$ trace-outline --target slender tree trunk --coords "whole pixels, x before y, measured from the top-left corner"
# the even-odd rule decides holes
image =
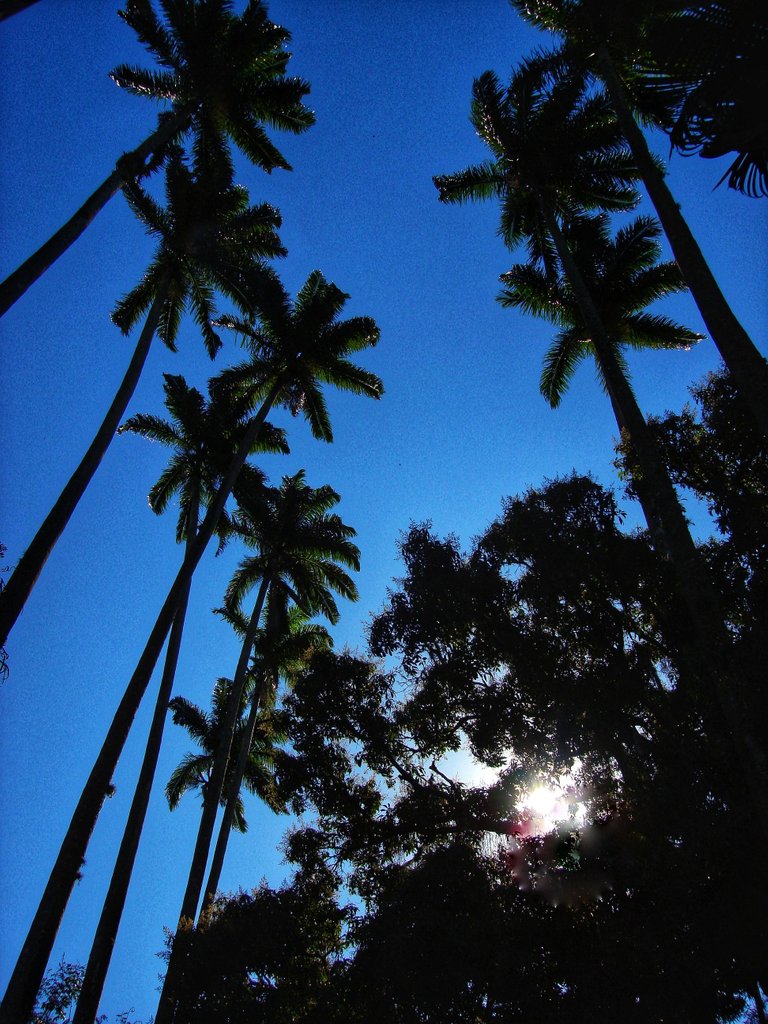
[[[191,583],[190,581],[182,595],[180,606],[173,621],[165,661],[163,674],[137,785],[107,894],[95,935],[72,1024],[93,1024],[97,1013],[125,903],[156,771],[167,712],[176,671]],[[199,498],[195,493],[189,510],[186,548],[188,552],[197,533]]]
[[[33,5],[38,0],[3,0],[0,4],[0,21],[12,16]]]
[[[217,525],[229,494],[268,413],[283,385],[282,378],[278,378],[246,433],[221,485],[203,520],[193,546],[186,556],[162,607],[134,672],[121,700],[101,749],[82,792],[7,989],[0,1011],[0,1024],[27,1024],[30,1017],[63,914],[73,887],[79,877],[88,843],[104,800],[111,792],[111,779],[134,719],[187,586]]]
[[[167,1024],[175,1015],[176,995],[184,974],[184,967],[192,942],[192,935],[220,799],[223,789],[244,688],[250,656],[269,585],[269,578],[265,576],[260,586],[241,650],[222,728],[221,738],[215,756],[205,796],[202,815],[179,919],[154,1024]]]
[[[768,839],[768,774],[760,745],[753,736],[737,703],[728,665],[730,644],[719,602],[700,555],[691,537],[681,505],[632,390],[619,365],[597,309],[553,213],[543,202],[542,208],[548,227],[586,323],[621,428],[626,429],[639,470],[632,478],[656,548],[668,558],[676,575],[679,592],[691,620],[692,636],[683,642],[684,655],[719,707],[726,727],[728,742],[741,765],[744,784],[750,794],[763,834]]]
[[[627,102],[621,83],[608,53],[603,46],[598,54],[598,66],[613,107],[671,247],[675,259],[697,305],[712,339],[761,429],[768,436],[768,364],[734,314],[722,293],[700,249],[651,154],[646,141]]]
[[[23,609],[47,560],[107,451],[137,385],[153,339],[167,292],[168,283],[166,279],[150,309],[128,368],[112,403],[88,450],[15,568],[0,596],[0,647],[4,645],[9,633]]]
[[[198,924],[207,917],[213,905],[235,816],[238,796],[240,791],[252,745],[259,711],[265,695],[267,680],[265,675],[260,685],[254,688],[247,724],[239,747],[237,764],[229,782],[226,806],[219,830],[208,879],[204,893],[203,902],[199,917]]]
[[[110,199],[120,190],[126,181],[140,176],[148,157],[173,137],[186,124],[192,109],[185,107],[166,120],[139,146],[119,158],[112,172],[63,226],[57,231],[34,253],[0,284],[0,317],[4,314],[45,271],[76,241]]]

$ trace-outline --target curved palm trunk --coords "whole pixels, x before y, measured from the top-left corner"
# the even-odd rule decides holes
[[[76,241],[105,205],[122,187],[126,181],[141,175],[147,158],[168,141],[186,124],[191,112],[191,108],[184,108],[165,121],[139,146],[119,158],[112,172],[63,226],[50,237],[40,248],[5,279],[0,285],[0,317],[4,314],[47,269]]]
[[[11,978],[0,1011],[0,1024],[26,1024],[30,1017],[63,914],[73,887],[79,877],[90,837],[104,801],[111,791],[111,779],[136,714],[187,586],[215,529],[238,474],[283,383],[280,377],[273,386],[246,434],[204,518],[193,545],[186,556],[162,607],[129,683],[124,693],[74,812],[42,898]]]
[[[242,646],[222,728],[221,738],[216,753],[203,804],[203,809],[188,879],[175,936],[155,1019],[155,1024],[165,1024],[173,1019],[176,1002],[176,993],[184,972],[184,965],[192,940],[192,932],[199,902],[220,798],[222,793],[251,653],[270,581],[266,576],[261,582],[254,607]]]
[[[168,286],[166,279],[149,311],[128,368],[112,403],[88,450],[20,560],[0,596],[0,647],[4,646],[8,635],[22,611],[48,558],[102,460],[112,440],[140,378],[157,326]]]
[[[236,768],[231,778],[225,811],[221,822],[199,918],[198,923],[207,917],[213,905],[235,816],[237,802],[253,740],[258,715],[268,684],[266,676],[259,686],[254,688],[247,724],[241,741]]]
[[[675,572],[679,591],[690,617],[693,636],[684,643],[684,655],[698,677],[708,688],[718,704],[727,729],[728,741],[741,764],[744,783],[749,792],[764,835],[768,838],[768,773],[759,743],[754,739],[734,698],[728,664],[729,641],[718,599],[691,535],[680,503],[631,388],[619,365],[597,309],[553,213],[542,204],[546,222],[590,333],[596,356],[605,379],[620,429],[626,429],[639,469],[633,480],[656,548],[668,558]]]
[[[654,161],[644,137],[629,107],[620,81],[607,51],[602,47],[598,53],[598,67],[617,117],[669,242],[676,261],[696,303],[712,339],[761,429],[768,436],[768,364],[734,314],[722,293],[697,243]]]
[[[168,708],[175,676],[191,584],[191,579],[181,597],[180,606],[173,620],[162,677],[140,773],[109,887],[91,949],[72,1024],[94,1024],[124,907],[154,780]],[[196,493],[189,511],[186,550],[189,551],[197,531],[199,500]]]

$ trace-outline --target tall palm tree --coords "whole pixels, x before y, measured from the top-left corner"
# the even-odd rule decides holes
[[[561,224],[584,216],[578,205],[581,191],[596,206],[589,170],[595,151],[587,145],[592,133],[573,132],[583,107],[584,85],[573,79],[551,78],[546,62],[536,60],[523,63],[505,91],[489,71],[475,82],[471,121],[497,159],[457,174],[434,179],[443,201],[460,201],[498,196],[501,200],[501,234],[511,247],[527,237],[533,258],[540,260],[549,277],[561,273],[567,278],[611,393],[613,407],[619,410],[642,476],[643,507],[654,542],[671,560],[695,636],[690,652],[698,674],[718,697],[764,829],[768,833],[767,791],[754,786],[751,780],[764,778],[762,754],[740,732],[740,717],[729,688],[727,659],[728,643],[717,596],[689,532],[681,506],[616,356],[615,349],[587,283],[583,264],[575,258]],[[614,145],[620,146],[612,117],[606,126]],[[597,168],[603,167],[603,156],[598,148]],[[575,171],[572,180],[568,174],[569,159]],[[575,104],[568,114],[568,102]]]
[[[290,685],[316,651],[331,649],[334,643],[324,626],[309,621],[307,613],[289,601],[286,593],[272,588],[268,594],[264,615],[265,625],[258,630],[253,645],[251,671],[259,682],[253,688],[247,726],[242,738],[234,740],[233,747],[238,751],[236,767],[225,784],[226,806],[219,830],[199,916],[200,921],[207,918],[214,901],[229,839],[237,811],[237,798],[246,767],[252,732],[263,709],[274,707],[280,679],[284,679]],[[247,620],[240,610],[228,612],[222,608],[222,613],[231,621],[240,635],[246,637]]]
[[[281,224],[278,212],[267,204],[250,207],[246,189],[229,184],[228,178],[210,166],[194,174],[177,151],[167,165],[166,180],[167,208],[163,209],[141,187],[133,185],[125,192],[136,214],[159,243],[153,261],[139,284],[118,303],[111,318],[127,335],[145,313],[146,318],[126,375],[91,445],[17,565],[0,599],[0,645],[4,642],[24,606],[47,559],[104,456],[138,382],[155,332],[173,352],[183,310],[188,307],[199,326],[209,355],[213,357],[222,343],[210,324],[214,316],[213,299],[215,287],[236,302],[242,300],[238,264],[285,254],[274,230]]]
[[[306,483],[303,470],[290,477],[284,477],[280,487],[256,494],[254,500],[242,502],[235,513],[238,535],[257,552],[244,560],[235,573],[226,594],[226,603],[237,608],[245,593],[257,586],[257,594],[242,645],[217,754],[214,764],[177,927],[178,940],[172,951],[155,1021],[160,1024],[173,1017],[176,990],[186,952],[185,929],[195,920],[215,824],[216,810],[222,795],[234,737],[234,731],[255,638],[268,593],[275,590],[290,598],[307,614],[321,612],[332,622],[339,620],[334,592],[354,601],[358,591],[344,567],[359,570],[359,551],[351,539],[356,532],[330,511],[341,500],[331,487],[310,488]]]
[[[171,415],[171,422],[155,415],[139,414],[128,420],[119,430],[138,434],[175,449],[172,458],[149,494],[149,505],[157,515],[165,510],[174,495],[178,496],[179,510],[176,534],[178,543],[184,542],[189,550],[196,536],[201,508],[207,508],[214,496],[219,482],[248,427],[248,419],[242,407],[238,409],[225,397],[207,400],[180,376],[165,375],[165,403]],[[92,945],[73,1022],[91,1024],[96,1015],[113,950],[143,828],[160,751],[166,715],[176,671],[191,581],[183,592],[171,629],[161,681],[140,773],[109,887]],[[282,432],[264,423],[251,451],[289,451]],[[246,462],[241,473],[252,490],[264,484],[264,475]],[[216,528],[222,544],[230,530],[225,512]]]
[[[320,388],[323,383],[378,399],[384,391],[379,377],[349,362],[346,355],[376,345],[380,333],[374,321],[366,316],[339,320],[347,296],[315,270],[292,303],[276,275],[268,276],[267,283],[255,269],[240,282],[249,289],[247,296],[265,326],[263,336],[252,323],[250,373],[241,365],[233,383],[258,412],[253,416],[167,595],[133,673],[127,685],[75,809],[4,998],[2,1010],[10,1020],[24,1020],[30,1015],[70,893],[79,876],[89,839],[111,785],[111,779],[136,714],[188,584],[214,532],[239,473],[271,407],[283,405],[308,419],[314,435],[331,441],[333,434]],[[303,391],[310,395],[310,401],[299,402]]]
[[[301,103],[309,92],[308,82],[285,75],[290,53],[284,49],[291,33],[270,21],[262,0],[250,0],[241,15],[234,15],[231,0],[192,0],[161,3],[162,17],[157,16],[150,0],[128,0],[120,14],[155,58],[160,68],[153,70],[121,65],[112,72],[114,82],[132,93],[170,104],[170,108],[159,116],[157,128],[137,148],[119,158],[113,171],[62,228],[56,233],[0,285],[0,316],[4,313],[81,234],[111,197],[156,168],[167,156],[168,146],[192,129],[196,145],[213,146],[225,154],[225,140],[229,136],[254,164],[269,172],[275,168],[290,169],[290,165],[268,137],[264,126],[299,134],[314,123],[314,114]]]
[[[685,287],[675,263],[659,263],[658,226],[649,218],[639,218],[611,239],[607,217],[581,218],[561,230],[564,251],[563,270],[570,269],[556,278],[535,264],[518,265],[501,278],[507,284],[500,297],[500,302],[552,320],[560,329],[545,359],[540,388],[552,405],[558,404],[581,357],[593,354],[621,431],[627,434],[636,466],[633,481],[657,549],[668,557],[676,573],[679,592],[691,618],[692,638],[686,639],[686,628],[680,629],[680,656],[719,704],[726,726],[726,743],[741,761],[745,780],[764,831],[768,832],[768,775],[758,742],[743,715],[729,667],[729,643],[716,593],[688,529],[683,510],[627,380],[620,348],[623,344],[638,348],[687,348],[701,337],[667,318],[645,312],[648,303]]]
[[[580,76],[587,70],[603,83],[624,135],[631,149],[649,196],[664,229],[673,253],[711,337],[764,433],[768,434],[768,365],[727,303],[678,205],[664,180],[664,174],[651,152],[633,112],[633,104],[642,106],[649,93],[638,80],[637,68],[647,48],[645,38],[653,24],[681,5],[674,0],[656,0],[646,6],[644,18],[636,6],[630,7],[607,0],[510,0],[518,11],[530,23],[561,36],[564,41],[562,59]],[[660,105],[656,96],[651,111],[658,116]]]

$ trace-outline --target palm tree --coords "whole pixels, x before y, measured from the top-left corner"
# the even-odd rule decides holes
[[[691,537],[680,504],[620,365],[611,339],[587,283],[589,258],[576,260],[560,222],[580,219],[589,205],[579,201],[583,193],[592,207],[598,206],[589,165],[594,161],[600,172],[605,166],[605,150],[590,144],[595,130],[576,131],[586,104],[583,84],[572,78],[553,78],[546,60],[524,62],[505,91],[489,71],[475,82],[471,121],[497,159],[461,173],[434,179],[443,202],[501,197],[501,234],[511,247],[527,236],[532,257],[540,261],[549,277],[566,276],[611,394],[611,399],[629,436],[642,478],[643,507],[654,542],[671,560],[696,638],[689,648],[697,674],[719,700],[763,826],[768,831],[765,788],[752,781],[765,777],[761,753],[741,731],[742,724],[729,686],[727,658],[728,642],[717,597]],[[621,147],[613,118],[601,124],[613,146]],[[608,150],[611,168],[617,165],[617,150]],[[631,169],[622,166],[621,175],[631,175]]]
[[[222,343],[210,324],[214,316],[213,289],[217,288],[234,301],[242,300],[237,264],[285,254],[274,230],[280,223],[279,213],[267,204],[250,207],[246,189],[230,185],[209,167],[193,175],[177,150],[167,167],[166,184],[167,209],[162,209],[141,187],[132,184],[125,192],[137,216],[160,242],[151,265],[138,285],[118,303],[111,317],[126,335],[145,313],[146,318],[126,375],[89,449],[20,560],[0,599],[0,646],[4,642],[26,602],[47,559],[102,460],[135,389],[156,331],[173,352],[183,310],[188,307],[201,329],[208,354],[213,358]]]
[[[687,348],[701,337],[665,317],[646,313],[648,303],[685,287],[675,263],[659,263],[658,227],[649,218],[639,218],[611,239],[606,215],[595,218],[579,218],[558,231],[558,248],[562,247],[562,274],[555,278],[538,265],[517,265],[502,278],[506,286],[500,297],[501,305],[518,307],[554,321],[561,329],[546,357],[540,388],[553,406],[558,404],[581,357],[593,354],[621,431],[627,434],[636,468],[632,478],[657,550],[668,557],[675,571],[679,591],[692,622],[693,638],[687,641],[682,628],[679,654],[719,704],[727,729],[728,742],[741,762],[747,785],[764,829],[768,832],[768,801],[764,785],[768,780],[758,745],[742,715],[729,672],[729,643],[718,599],[700,555],[692,539],[680,503],[625,374],[626,369],[619,350],[621,344],[639,348]]]
[[[196,790],[202,793],[204,805],[208,798],[215,755],[220,741],[233,684],[229,679],[219,678],[214,688],[211,712],[207,714],[197,705],[183,697],[175,697],[169,704],[175,724],[184,727],[201,748],[201,753],[188,753],[174,770],[165,788],[169,809],[174,810],[185,793]],[[241,793],[241,787],[263,799],[273,810],[280,812],[286,810],[277,797],[272,771],[274,760],[274,742],[282,739],[281,733],[274,733],[273,722],[263,719],[260,731],[252,730],[246,754],[246,763],[242,777],[238,780],[235,804],[236,808],[231,827],[242,833],[248,829]],[[235,730],[235,742],[239,744],[245,735],[247,723],[244,717],[248,687],[242,693]],[[231,783],[234,766],[229,765],[226,782]],[[250,678],[250,689],[256,688],[256,680]],[[225,803],[222,795],[219,803]]]
[[[234,740],[234,746],[238,751],[237,766],[225,786],[226,800],[225,812],[221,822],[199,918],[199,922],[206,919],[213,905],[228,843],[237,811],[237,797],[246,767],[251,736],[261,710],[274,707],[280,678],[291,684],[301,670],[305,668],[313,653],[320,650],[330,650],[333,645],[331,637],[322,625],[308,621],[308,615],[295,604],[289,604],[286,593],[277,589],[271,589],[265,602],[265,625],[258,630],[253,645],[251,671],[259,681],[253,689],[248,722],[243,738]],[[229,611],[221,608],[221,613],[231,622],[240,636],[245,637],[248,621],[241,611]]]
[[[88,843],[102,805],[110,791],[111,779],[134,719],[187,586],[215,530],[226,503],[252,445],[273,405],[284,405],[307,418],[314,435],[331,441],[331,426],[320,388],[323,382],[378,399],[384,391],[380,380],[373,374],[351,363],[345,356],[375,345],[380,334],[374,321],[366,316],[340,320],[339,316],[348,297],[316,271],[311,274],[293,304],[276,275],[268,276],[266,284],[255,268],[240,282],[265,327],[262,334],[252,323],[250,374],[243,365],[237,369],[237,388],[254,408],[260,403],[173,582],[122,697],[72,817],[7,990],[1,1010],[12,1020],[26,1020],[32,1009],[70,893],[79,876]],[[310,401],[299,402],[303,390],[310,396]]]
[[[299,134],[314,123],[314,114],[301,103],[310,90],[306,81],[285,75],[290,53],[284,49],[291,33],[270,21],[262,0],[250,0],[240,16],[233,14],[231,0],[193,0],[183,3],[161,2],[163,18],[157,16],[150,0],[128,0],[120,15],[154,56],[161,70],[150,70],[122,65],[112,72],[114,82],[132,93],[171,104],[170,109],[159,116],[157,128],[140,146],[119,158],[114,169],[71,219],[0,285],[0,316],[5,312],[80,235],[112,196],[157,168],[167,157],[169,144],[179,140],[190,128],[195,134],[195,146],[214,147],[224,155],[226,137],[230,137],[254,164],[269,172],[275,168],[291,169],[289,164],[269,139],[263,125]]]
[[[550,61],[542,56],[523,62],[505,89],[493,72],[487,71],[474,81],[470,120],[475,130],[491,151],[493,159],[453,174],[434,177],[440,200],[449,204],[498,198],[501,204],[499,234],[511,250],[526,240],[531,256],[542,259],[546,267],[554,267],[556,259],[549,223],[549,214],[565,217],[592,210],[619,212],[634,209],[640,198],[633,185],[639,174],[604,95],[588,95],[584,82],[550,75]]]
[[[510,0],[526,21],[546,30],[557,33],[564,39],[562,58],[580,77],[586,70],[599,78],[606,88],[611,103],[676,259],[711,337],[764,433],[768,434],[768,365],[730,308],[704,258],[673,196],[664,181],[664,175],[649,148],[632,110],[633,100],[641,105],[649,92],[637,80],[637,55],[647,49],[645,37],[655,20],[666,17],[676,5],[673,0],[656,0],[646,8],[646,17],[637,17],[637,10],[608,0]],[[650,112],[658,117],[660,104],[656,95]]]
[[[639,349],[687,349],[702,340],[702,336],[663,316],[647,313],[647,307],[655,301],[687,289],[675,262],[660,263],[659,227],[651,217],[639,217],[610,237],[608,216],[601,216],[575,219],[562,231],[601,317],[602,323],[615,348],[623,372],[627,372],[618,347],[623,346]],[[599,374],[609,395],[612,390],[603,365],[586,328],[577,302],[567,279],[561,276],[554,278],[539,265],[531,262],[517,265],[500,277],[505,286],[498,299],[505,308],[521,308],[527,313],[554,321],[561,329],[547,355],[541,381],[541,391],[553,408],[559,405],[580,360],[590,354],[596,359]]]
[[[671,490],[671,484],[653,449],[645,440],[647,430],[637,425],[644,420],[629,384],[621,347],[673,349],[689,348],[702,337],[665,317],[647,313],[647,306],[657,299],[686,289],[675,263],[659,263],[658,227],[651,218],[639,217],[611,239],[607,216],[576,218],[560,228],[563,244],[580,280],[575,288],[569,276],[555,274],[532,262],[516,265],[501,277],[506,286],[498,298],[503,306],[520,308],[529,313],[552,320],[561,329],[546,356],[541,381],[541,391],[553,407],[558,406],[580,360],[590,354],[595,358],[600,377],[611,401],[619,428],[627,431],[635,449],[642,451],[643,471],[638,474],[638,492],[657,547],[674,558],[674,543],[668,540],[664,513],[659,507],[657,489]],[[590,323],[577,297],[577,288],[583,288],[596,323]],[[602,339],[594,337],[598,321]]]
[[[188,552],[199,527],[199,509],[208,507],[215,494],[219,482],[249,423],[246,415],[225,398],[207,400],[180,376],[165,375],[165,403],[172,417],[171,422],[154,415],[138,414],[127,421],[119,430],[132,432],[175,449],[174,455],[149,494],[149,505],[157,515],[165,510],[175,494],[180,499],[176,534],[177,543],[186,542]],[[179,654],[191,581],[183,592],[171,629],[162,677],[139,778],[110,883],[91,949],[73,1021],[90,1024],[96,1016],[122,914],[150,798]],[[251,451],[289,451],[282,432],[264,423]],[[241,475],[252,489],[264,485],[264,475],[246,462]],[[216,530],[222,544],[230,531],[228,519],[224,512]]]
[[[242,501],[235,515],[237,533],[258,552],[243,561],[235,573],[226,594],[226,603],[236,609],[246,592],[256,585],[257,594],[242,646],[218,749],[212,772],[177,928],[177,940],[172,951],[156,1019],[157,1024],[161,1024],[173,1016],[176,991],[186,951],[185,928],[195,920],[215,823],[216,809],[223,793],[236,722],[255,638],[268,592],[276,590],[292,600],[308,615],[320,611],[333,623],[339,619],[333,591],[353,601],[357,596],[355,585],[343,567],[359,570],[359,551],[352,541],[355,531],[330,511],[341,499],[328,485],[315,489],[307,486],[303,469],[291,477],[284,477],[280,488],[257,493],[254,500]]]

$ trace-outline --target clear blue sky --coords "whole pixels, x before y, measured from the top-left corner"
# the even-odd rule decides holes
[[[269,200],[283,211],[282,238],[290,254],[277,268],[293,293],[315,267],[352,295],[346,312],[373,316],[381,327],[381,343],[362,360],[385,380],[386,395],[378,404],[347,396],[329,396],[336,441],[331,447],[312,441],[302,421],[286,421],[294,454],[265,465],[273,481],[304,466],[310,485],[330,484],[341,493],[343,519],[357,528],[363,563],[359,604],[344,608],[336,643],[361,646],[366,622],[381,606],[395,575],[397,536],[412,520],[428,520],[468,542],[499,511],[501,498],[576,467],[611,483],[615,426],[590,364],[583,364],[561,409],[553,413],[538,394],[540,363],[551,330],[497,306],[498,277],[514,260],[495,236],[497,214],[493,206],[442,207],[430,178],[486,158],[467,120],[472,79],[490,67],[505,78],[519,58],[544,39],[523,27],[504,0],[272,0],[270,15],[293,32],[291,72],[310,80],[317,125],[303,136],[276,139],[295,169],[268,177],[243,164],[238,171],[254,202]],[[0,923],[3,945],[0,985],[4,986],[87,773],[180,559],[174,540],[175,513],[153,517],[144,497],[164,465],[166,452],[137,437],[117,438],[53,556],[9,643],[12,676],[0,693],[0,735],[3,770]],[[3,388],[0,410],[3,445],[0,536],[14,564],[87,446],[123,373],[132,345],[108,321],[113,302],[136,283],[154,247],[118,196],[71,251],[1,321]],[[119,153],[136,145],[152,129],[155,107],[121,92],[106,75],[118,62],[148,63],[110,0],[46,0],[0,25],[0,272],[4,277],[60,224],[107,174]],[[175,925],[200,808],[192,795],[171,815],[160,789],[188,746],[186,735],[171,725],[102,1009],[110,1014],[133,1007],[140,1018],[153,1013],[163,925]],[[671,162],[670,182],[735,311],[758,340],[765,338],[768,313],[765,283],[768,205],[713,187],[722,165],[676,157]],[[66,915],[54,956],[84,963],[118,845],[154,699],[148,695],[115,779],[118,793],[105,807],[90,846],[87,866]],[[215,677],[233,674],[238,644],[212,612],[240,555],[234,546],[221,559],[206,558],[195,580],[176,691],[205,705]],[[687,353],[632,357],[637,397],[650,413],[683,405],[688,385],[718,363],[710,341]],[[176,356],[157,343],[130,411],[162,413],[162,372],[181,373],[197,387],[239,354],[230,340],[212,368],[191,323],[184,324]],[[276,846],[285,823],[253,808],[248,837],[233,837],[223,886],[252,888],[264,875],[277,884],[286,873]],[[666,309],[696,330],[704,330],[691,302],[683,296]]]

